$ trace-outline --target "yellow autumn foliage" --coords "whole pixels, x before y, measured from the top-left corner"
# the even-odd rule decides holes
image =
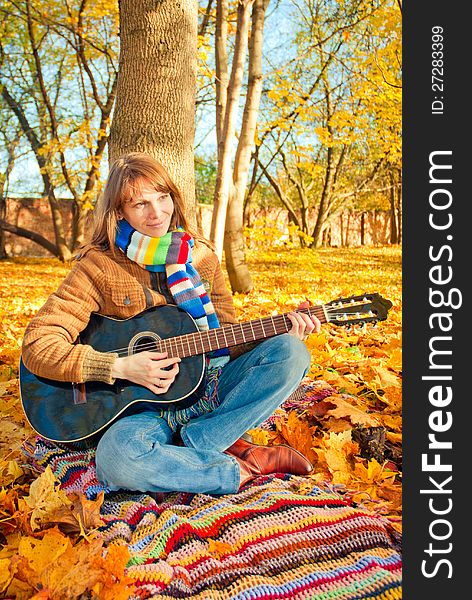
[[[328,390],[327,395],[305,410],[279,414],[274,430],[256,429],[249,432],[258,444],[287,443],[305,453],[316,466],[311,482],[333,485],[360,506],[387,516],[401,530],[401,476],[402,406],[401,383],[402,370],[401,303],[401,251],[399,247],[324,248],[316,250],[262,245],[248,251],[249,266],[255,283],[254,291],[246,295],[234,294],[234,301],[239,319],[243,321],[288,311],[307,299],[313,304],[327,303],[339,297],[375,292],[394,302],[386,320],[364,330],[348,330],[332,324],[324,324],[319,335],[309,337],[307,345],[312,357],[309,377]],[[128,598],[131,589],[124,573],[129,554],[126,546],[105,547],[94,531],[101,525],[100,512],[103,494],[93,502],[75,495],[66,496],[48,469],[39,477],[26,468],[20,444],[35,437],[21,409],[17,376],[22,337],[27,323],[71,268],[54,259],[15,258],[0,261],[0,425],[3,434],[0,443],[0,525],[6,541],[0,553],[0,595],[18,598],[74,598],[86,593],[105,599]],[[384,460],[364,457],[354,432],[383,427],[387,452]],[[215,556],[225,556],[226,546],[214,544],[210,549]]]

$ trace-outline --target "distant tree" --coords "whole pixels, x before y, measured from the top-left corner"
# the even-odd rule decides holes
[[[315,247],[322,243],[324,230],[342,208],[352,208],[367,195],[377,194],[379,205],[384,203],[384,193],[390,187],[388,171],[397,173],[401,160],[401,21],[398,4],[392,0],[383,0],[376,4],[363,0],[350,0],[342,4],[320,0],[303,0],[296,3],[293,21],[297,35],[294,40],[297,58],[275,73],[266,84],[267,88],[258,133],[258,151],[254,155],[259,170],[271,184],[279,200],[286,208],[290,219],[303,233],[311,236]],[[315,215],[315,225],[310,225],[308,214]],[[396,190],[397,222],[399,195],[397,182]]]
[[[0,225],[2,222],[6,224],[7,208],[7,197],[8,193],[9,179],[15,163],[16,155],[16,149],[20,140],[19,135],[14,135],[12,139],[8,138],[6,125],[2,127],[2,124],[0,120],[0,135],[2,139],[2,145],[6,152],[5,164],[0,167]],[[5,243],[5,229],[0,226],[0,254],[0,258],[6,258]]]
[[[246,263],[243,224],[244,203],[251,157],[255,144],[256,127],[262,89],[262,56],[264,23],[268,0],[241,0],[237,5],[237,20],[230,74],[229,71],[228,46],[228,0],[217,0],[215,44],[216,68],[216,126],[218,150],[218,169],[211,229],[211,238],[217,248],[217,253],[221,256],[224,248],[226,265],[232,290],[244,293],[249,292],[254,286]],[[247,87],[244,99],[244,107],[234,160],[233,155],[237,118],[245,69],[246,55],[249,49]]]
[[[106,147],[109,121],[114,102],[116,85],[117,8],[115,0],[82,1],[74,4],[53,0],[47,3],[37,0],[0,0],[0,14],[2,21],[0,36],[0,65],[1,111],[14,117],[22,132],[22,150],[34,159],[41,184],[38,195],[47,199],[51,210],[55,241],[46,240],[39,232],[24,230],[0,220],[0,226],[14,234],[32,239],[62,260],[69,260],[74,252],[85,241],[87,216],[92,208],[100,177],[100,166]],[[71,232],[67,232],[59,201],[61,195],[70,198],[73,216]]]

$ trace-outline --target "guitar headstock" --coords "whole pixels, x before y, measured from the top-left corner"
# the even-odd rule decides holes
[[[323,305],[326,312],[327,321],[335,324],[348,326],[366,323],[375,323],[386,319],[389,310],[393,305],[391,301],[384,298],[378,293],[367,293],[363,295],[353,296],[346,298],[340,298]]]

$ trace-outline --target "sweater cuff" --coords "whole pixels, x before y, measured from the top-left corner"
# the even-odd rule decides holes
[[[116,359],[119,355],[116,353],[103,353],[90,348],[84,358],[82,375],[83,381],[101,381],[111,385],[115,382],[115,378],[112,377],[112,367]]]

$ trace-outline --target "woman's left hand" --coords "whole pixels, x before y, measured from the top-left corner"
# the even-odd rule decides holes
[[[310,316],[304,313],[298,312],[293,312],[286,314],[292,323],[292,327],[288,333],[297,337],[304,342],[310,333],[319,333],[321,326],[320,320],[314,315]],[[304,301],[297,307],[300,309],[309,307],[309,301]]]

